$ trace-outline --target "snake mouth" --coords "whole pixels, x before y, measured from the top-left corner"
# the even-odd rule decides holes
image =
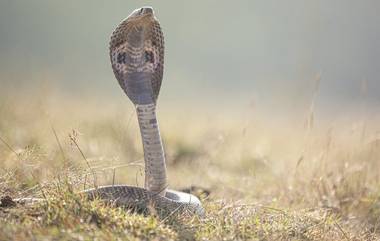
[[[136,9],[126,18],[130,20],[136,19],[139,19],[147,17],[154,17],[154,12],[152,7],[143,7],[141,8]]]
[[[153,14],[153,10],[152,7],[143,7],[140,9],[140,13],[143,14]]]

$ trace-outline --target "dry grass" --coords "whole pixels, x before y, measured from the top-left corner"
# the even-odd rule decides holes
[[[39,101],[32,99],[3,96],[0,101],[0,197],[16,197],[35,196],[46,197],[46,202],[31,206],[15,206],[2,204],[0,208],[0,240],[154,240],[346,240],[377,240],[379,236],[380,193],[379,182],[380,141],[378,115],[353,115],[328,122],[321,118],[315,121],[313,106],[307,116],[294,114],[288,118],[277,119],[248,108],[243,110],[243,115],[233,115],[227,110],[218,114],[200,111],[196,113],[174,108],[168,111],[162,103],[159,118],[167,153],[170,186],[175,189],[184,188],[195,185],[211,190],[211,195],[203,200],[207,213],[206,217],[172,217],[165,219],[146,217],[128,213],[118,208],[108,207],[98,202],[88,202],[76,194],[78,190],[98,184],[125,183],[143,186],[143,158],[139,134],[132,108],[101,103],[92,99],[84,101],[77,99],[69,100],[52,97]]]

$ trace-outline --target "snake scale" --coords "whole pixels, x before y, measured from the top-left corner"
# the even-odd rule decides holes
[[[188,211],[200,215],[204,215],[204,210],[198,198],[191,194],[168,189],[164,152],[156,115],[156,104],[163,76],[164,58],[164,39],[160,25],[151,7],[143,7],[133,11],[112,33],[110,43],[110,58],[113,72],[121,87],[135,106],[136,110],[143,144],[145,167],[145,188],[126,185],[118,185],[100,186],[82,191],[90,199],[97,199],[120,206],[139,211],[153,211],[159,214]],[[39,201],[38,199],[20,199],[17,201]]]

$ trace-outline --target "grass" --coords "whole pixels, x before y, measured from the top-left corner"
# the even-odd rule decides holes
[[[95,185],[122,183],[143,186],[143,158],[138,128],[131,106],[97,103],[95,99],[90,99],[86,103],[77,99],[69,100],[56,97],[43,101],[36,101],[32,94],[31,99],[7,95],[0,99],[0,178],[0,240],[345,240],[379,240],[380,190],[379,186],[380,130],[378,116],[351,114],[347,118],[330,121],[322,118],[315,120],[314,101],[309,115],[292,113],[286,118],[277,119],[247,108],[242,111],[245,115],[205,112],[189,113],[185,110],[174,108],[166,109],[163,103],[159,118],[167,155],[170,188],[185,189],[194,185],[210,191],[210,196],[200,194],[207,213],[204,218],[185,215],[174,215],[167,217],[143,216],[95,201],[84,200],[77,192]],[[13,205],[12,199],[32,196],[44,198],[44,202],[31,205]]]

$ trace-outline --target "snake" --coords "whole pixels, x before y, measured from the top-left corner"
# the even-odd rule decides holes
[[[186,212],[203,216],[205,212],[200,200],[192,194],[168,189],[167,174],[164,151],[156,114],[156,105],[163,77],[164,63],[164,39],[160,24],[151,7],[143,7],[133,11],[127,18],[120,23],[112,33],[109,46],[111,65],[115,76],[119,84],[134,105],[137,115],[143,145],[145,168],[145,181],[144,188],[135,186],[123,185],[96,186],[80,192],[91,200],[98,199],[102,201],[144,213],[169,214],[176,212],[182,213]],[[38,198],[21,198],[14,201],[21,203],[43,201]]]

